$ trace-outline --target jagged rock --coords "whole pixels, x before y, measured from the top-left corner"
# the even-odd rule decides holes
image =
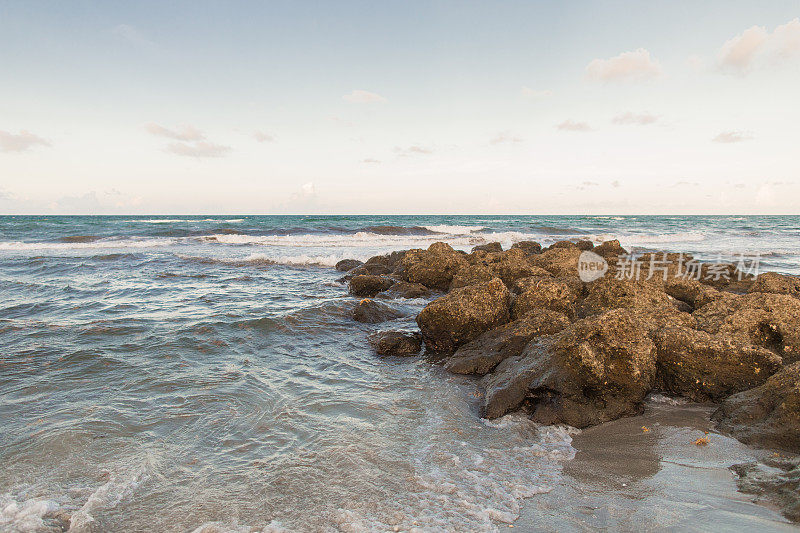
[[[479,245],[472,248],[473,253],[477,251],[492,252],[498,253],[503,251],[501,243],[497,242],[493,242],[482,245]]]
[[[389,261],[388,255],[380,255],[378,256],[374,256],[368,259],[365,264],[370,265],[382,265],[388,267]]]
[[[366,323],[378,323],[383,322],[404,316],[403,313],[386,305],[367,298],[365,298],[356,305],[353,310],[353,317],[355,321]]]
[[[531,263],[549,272],[556,277],[576,277],[578,273],[577,265],[581,250],[576,247],[568,248],[554,248],[548,249],[537,255],[531,257]]]
[[[418,283],[411,283],[403,281],[396,282],[387,290],[378,294],[379,297],[394,298],[406,298],[410,299],[423,298],[429,298],[435,293],[423,285]]]
[[[520,241],[512,245],[511,249],[520,249],[528,255],[535,255],[541,253],[542,249],[541,245],[537,242],[531,241]]]
[[[578,296],[573,290],[569,283],[550,277],[539,277],[538,279],[526,278],[524,284],[516,283],[525,289],[515,298],[512,308],[512,318],[520,318],[529,312],[536,309],[546,309],[562,313],[573,319],[575,315],[575,306],[578,300]]]
[[[560,240],[550,245],[547,249],[570,248],[578,248],[576,242],[569,240]]]
[[[800,300],[788,295],[757,292],[739,296],[734,295],[711,302],[692,314],[697,320],[697,328],[713,334],[721,334],[743,342],[766,348],[781,356],[785,364],[792,363],[800,359]]]
[[[592,249],[593,252],[607,259],[611,257],[628,254],[627,250],[622,247],[619,240],[613,240],[605,241]]]
[[[445,368],[451,372],[461,374],[474,374],[483,375],[489,372],[498,364],[506,358],[518,356],[524,348],[533,338],[558,332],[568,326],[570,322],[564,314],[553,311],[537,309],[530,312],[522,318],[486,332],[474,340],[460,347],[446,363]]]
[[[450,285],[450,290],[492,280],[498,277],[482,264],[470,264],[460,269],[453,278]]]
[[[699,309],[707,304],[730,295],[717,290],[709,286],[692,279],[688,279],[684,277],[670,277],[664,284],[664,291],[675,299],[686,303],[691,306],[693,310]]]
[[[592,241],[588,240],[578,240],[577,242],[576,240],[576,245],[579,250],[584,251],[592,250],[594,248],[594,244]]]
[[[366,263],[355,268],[348,272],[349,276],[366,275],[374,275],[378,276],[383,275],[390,274],[391,270],[385,265],[378,263],[366,264]]]
[[[643,400],[655,383],[656,367],[655,346],[647,335],[647,329],[633,310],[615,309],[602,315],[578,321],[558,333],[537,339],[528,344],[520,356],[506,359],[487,377],[484,413],[487,418],[498,417],[526,402],[533,420],[545,424],[563,423],[582,428],[640,412]]]
[[[577,295],[583,295],[584,284],[578,277],[562,277],[558,278],[553,276],[548,272],[544,270],[544,275],[537,275],[519,279],[515,281],[511,290],[517,294],[521,294],[530,288],[536,285],[543,279],[548,279],[564,283]]]
[[[516,280],[526,277],[535,276],[548,275],[549,273],[541,268],[533,264],[532,258],[521,249],[511,249],[505,252],[495,253],[485,253],[479,252],[480,261],[476,262],[478,266],[483,265],[494,275],[498,277],[510,288]]]
[[[464,254],[458,252],[445,243],[438,242],[433,244],[426,250],[409,250],[401,260],[403,280],[414,283],[420,283],[430,288],[447,291],[454,275],[462,268],[469,264]]]
[[[420,352],[422,343],[422,337],[419,332],[403,331],[382,331],[368,335],[368,340],[378,355],[402,356],[415,355]]]
[[[452,353],[460,346],[476,338],[485,332],[509,321],[509,311],[511,296],[504,284],[498,278],[490,281],[455,289],[445,296],[437,299],[427,305],[417,317],[417,322],[421,330],[426,345],[432,352]]]
[[[372,275],[355,275],[350,281],[350,286],[349,290],[352,295],[362,297],[373,297],[380,292],[388,289],[395,283],[391,279],[380,276]]]
[[[342,272],[346,272],[351,270],[364,264],[363,262],[355,259],[344,259],[336,263],[335,268],[338,271]]]
[[[612,276],[606,276],[588,284],[586,297],[583,301],[579,312],[583,317],[604,312],[610,309],[621,308],[652,308],[674,306],[674,300],[662,290],[658,283],[633,279],[618,279]]]
[[[666,327],[657,331],[652,337],[657,349],[658,382],[666,392],[682,395],[695,401],[720,400],[732,394],[758,386],[781,367],[781,357],[763,348],[740,342],[730,338],[682,327]]]
[[[719,428],[731,434],[741,441],[751,445],[788,450],[796,453],[800,452],[800,361],[784,368],[772,376],[763,384],[755,388],[734,395],[725,400],[719,408],[711,417],[719,423]]]
[[[800,277],[794,276],[784,275],[772,272],[767,272],[759,275],[755,280],[748,292],[759,292],[766,293],[785,294],[796,298],[800,298]]]

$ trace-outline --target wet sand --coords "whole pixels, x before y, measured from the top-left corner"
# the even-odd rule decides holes
[[[735,474],[728,468],[734,464],[757,460],[773,452],[750,448],[735,440],[716,433],[709,418],[714,406],[695,404],[676,404],[665,397],[648,402],[644,415],[619,420],[585,430],[574,438],[572,446],[578,450],[575,459],[565,464],[563,481],[549,493],[527,500],[515,528],[522,531],[739,531],[757,529],[764,531],[800,531],[800,526],[789,522],[772,503],[737,491]],[[698,438],[708,438],[708,444],[703,446],[694,443]]]

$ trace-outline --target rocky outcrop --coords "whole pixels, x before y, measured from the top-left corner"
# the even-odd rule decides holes
[[[426,250],[409,250],[401,260],[402,270],[402,275],[405,281],[422,284],[430,288],[444,291],[448,290],[454,276],[459,270],[468,265],[468,261],[463,253],[458,252],[445,243],[438,242],[433,244]]]
[[[344,259],[336,263],[335,268],[338,271],[342,272],[346,272],[351,270],[364,264],[363,262],[355,259]]]
[[[490,253],[485,255],[480,263],[487,268],[489,272],[501,279],[510,289],[513,286],[514,282],[522,278],[533,276],[547,276],[549,273],[533,263],[532,257],[519,249],[512,249],[501,253]]]
[[[445,368],[451,372],[459,374],[474,374],[483,375],[489,372],[502,361],[510,357],[518,356],[529,342],[536,337],[552,334],[562,330],[570,324],[567,317],[561,313],[548,310],[533,310],[522,318],[486,332],[474,340],[460,347],[445,363]]]
[[[422,337],[419,332],[403,331],[382,331],[368,335],[368,341],[375,350],[378,355],[393,356],[406,356],[415,355],[420,352],[422,344]]]
[[[538,309],[545,309],[560,312],[573,319],[575,315],[575,307],[578,300],[578,296],[569,283],[552,277],[530,277],[524,279],[524,283],[515,284],[525,289],[515,298],[512,308],[512,318],[521,318],[531,311]]]
[[[597,254],[607,259],[622,255],[628,254],[627,250],[622,247],[619,240],[614,240],[604,241],[603,243],[593,248],[592,251]]]
[[[483,264],[470,264],[460,269],[454,276],[450,285],[450,290],[492,280],[498,277]]]
[[[748,292],[756,292],[782,294],[788,295],[796,298],[800,298],[800,277],[794,276],[784,275],[772,272],[767,272],[759,275],[749,289]]]
[[[616,309],[599,316],[578,321],[557,334],[540,338],[529,343],[520,356],[507,359],[499,364],[494,374],[487,377],[484,415],[495,419],[525,402],[534,420],[546,424],[563,423],[581,428],[640,412],[642,401],[655,384],[656,368],[656,349],[633,310]]]
[[[548,249],[567,248],[576,248],[582,251],[590,250],[594,248],[594,244],[588,240],[579,240],[575,241],[571,240],[562,240],[554,243],[548,247]]]
[[[369,264],[365,263],[349,271],[348,275],[352,277],[360,275],[386,275],[392,272],[388,266],[380,263],[375,263]]]
[[[382,303],[366,298],[356,305],[353,310],[353,319],[359,322],[366,323],[379,323],[402,317],[403,313]]]
[[[761,384],[781,367],[781,357],[766,349],[737,341],[730,338],[684,327],[666,327],[656,331],[652,337],[657,349],[658,385],[666,392],[683,396],[696,401],[720,400],[732,394],[752,388]]]
[[[731,434],[741,441],[755,446],[772,447],[783,449],[796,453],[800,452],[800,361],[784,368],[769,378],[760,386],[729,397],[712,416],[719,424],[720,429]]]
[[[697,310],[707,304],[730,295],[717,290],[696,280],[683,277],[670,277],[664,284],[664,291],[675,299],[686,303],[691,306],[693,310]]]
[[[382,276],[370,275],[357,275],[350,279],[350,285],[349,290],[352,295],[362,297],[373,297],[382,291],[389,289],[395,283],[390,279]]]
[[[475,253],[477,251],[490,252],[494,252],[498,253],[503,251],[501,243],[497,242],[493,242],[482,245],[479,245],[472,248],[472,253]]]
[[[542,249],[541,245],[539,243],[532,241],[520,241],[512,245],[511,249],[520,249],[528,255],[535,255],[541,253]]]
[[[730,337],[741,342],[763,347],[781,356],[785,364],[800,360],[800,300],[784,294],[758,293],[752,293],[744,295],[722,298],[704,306],[692,314],[697,320],[698,328],[711,333]]]
[[[566,248],[551,248],[542,252],[542,253],[531,257],[532,264],[541,268],[549,272],[556,277],[577,277],[578,273],[578,259],[582,251],[576,247],[570,247]]]
[[[392,298],[408,298],[406,299],[429,298],[435,293],[423,285],[418,283],[411,283],[403,281],[397,281],[390,288],[385,291],[378,294],[379,297]]]
[[[417,321],[428,349],[434,352],[445,353],[452,353],[460,346],[473,340],[485,332],[509,321],[511,294],[499,278],[490,281],[455,289],[445,296],[435,300],[426,306],[418,316]]]
[[[674,306],[674,300],[664,292],[658,283],[633,279],[617,279],[612,276],[606,276],[589,284],[587,288],[587,296],[583,301],[579,310],[580,316],[588,316],[601,313],[611,309],[622,308],[652,308]]]

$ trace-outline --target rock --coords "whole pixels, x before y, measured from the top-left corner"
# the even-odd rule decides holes
[[[351,270],[364,264],[363,262],[358,260],[352,259],[344,259],[336,263],[335,268],[338,271],[342,272],[346,272]]]
[[[417,322],[421,330],[426,345],[432,352],[452,353],[460,346],[476,338],[485,332],[509,321],[511,295],[503,283],[498,278],[490,281],[455,289],[445,296],[437,299],[427,305],[417,317]]]
[[[796,453],[800,452],[800,361],[784,368],[772,376],[762,385],[729,397],[711,417],[718,422],[720,429],[731,434],[742,442],[755,446],[784,449]]]
[[[728,295],[695,280],[682,277],[670,277],[664,284],[664,291],[675,299],[686,303],[691,306],[693,310],[697,310],[707,304],[727,296]]]
[[[601,244],[595,247],[591,250],[595,253],[607,259],[611,257],[622,255],[627,255],[628,253],[621,245],[619,240],[613,240],[605,241]]]
[[[390,274],[391,270],[385,265],[376,263],[370,264],[366,264],[366,263],[355,268],[347,273],[352,276],[363,275],[383,275]]]
[[[579,315],[586,316],[602,313],[608,310],[618,308],[653,308],[674,306],[674,300],[662,290],[658,283],[632,279],[617,279],[612,276],[606,276],[587,285],[587,295],[580,306]]]
[[[423,285],[418,283],[411,283],[403,281],[397,281],[389,289],[379,294],[378,297],[395,298],[408,298],[406,299],[428,298],[433,295],[433,291],[432,291]]]
[[[576,247],[568,248],[552,248],[544,251],[540,254],[531,257],[532,264],[541,268],[549,272],[556,277],[577,277],[578,273],[577,265],[579,256],[582,252]]]
[[[457,272],[469,263],[463,254],[458,252],[445,243],[438,242],[433,244],[426,250],[409,250],[401,260],[403,280],[414,283],[420,283],[430,288],[444,291],[448,290],[450,283]]]
[[[781,356],[785,365],[800,360],[800,300],[788,295],[757,292],[739,296],[730,295],[707,304],[692,314],[697,319],[697,327],[710,333],[728,336],[741,342],[763,347]]]
[[[355,321],[366,323],[378,323],[402,317],[403,313],[386,305],[367,298],[365,298],[358,303],[353,310],[353,317]]]
[[[800,277],[794,276],[784,275],[772,272],[767,272],[759,275],[755,280],[748,292],[756,292],[782,294],[792,296],[796,298],[800,298]]]
[[[378,256],[374,256],[368,259],[365,264],[368,265],[379,265],[386,266],[388,269],[389,263],[389,259],[388,255],[380,255]]]
[[[684,396],[694,401],[720,400],[732,394],[758,386],[781,367],[782,361],[779,356],[763,348],[740,342],[730,338],[682,327],[666,327],[656,332],[652,337],[657,349],[657,364],[659,385],[667,392]]]
[[[450,290],[492,280],[498,277],[482,264],[476,264],[474,265],[468,265],[460,269],[453,278],[450,285]]]
[[[350,281],[350,286],[349,290],[352,295],[362,297],[373,297],[380,292],[389,289],[393,284],[393,280],[381,276],[371,275],[356,275]]]
[[[487,376],[484,413],[487,418],[496,418],[519,406],[525,401],[534,421],[546,424],[562,423],[581,428],[641,412],[642,402],[655,383],[656,367],[655,345],[647,336],[647,330],[633,310],[615,309],[602,315],[578,321],[556,334],[536,339],[527,345],[520,356],[509,358],[499,364],[494,373]]]
[[[800,522],[800,457],[787,457],[776,453],[771,456],[763,457],[760,461],[734,465],[730,468],[735,472],[737,488],[740,492],[757,495],[759,500],[767,499],[772,501],[790,521]]]
[[[542,249],[541,245],[539,243],[532,241],[520,241],[512,245],[511,249],[520,249],[528,255],[533,255],[541,253]]]
[[[474,340],[460,347],[446,363],[445,368],[451,372],[459,374],[474,374],[483,375],[489,372],[498,364],[506,358],[518,356],[524,348],[533,338],[558,332],[569,325],[569,319],[564,315],[555,311],[545,310],[533,310],[522,318],[486,332]]]
[[[542,276],[538,275],[525,278],[521,278],[515,281],[511,290],[517,294],[521,294],[530,288],[536,286],[542,279],[548,279],[564,283],[577,295],[582,295],[584,290],[584,284],[578,277],[555,277],[545,270],[545,274]]]
[[[422,343],[422,337],[419,332],[403,331],[382,331],[368,335],[368,340],[378,355],[401,356],[417,355],[420,352]]]
[[[579,250],[584,251],[592,250],[594,248],[594,244],[589,240],[578,240],[575,244]]]
[[[550,245],[547,249],[570,248],[577,248],[576,242],[569,240],[560,240]]]
[[[482,245],[479,245],[472,248],[473,253],[477,251],[492,252],[501,252],[503,251],[501,243],[497,242],[493,242]]]
[[[505,252],[489,254],[484,261],[487,269],[502,280],[508,288],[512,287],[514,282],[519,279],[532,276],[545,276],[549,273],[540,267],[533,264],[531,256],[519,249],[511,249]]]
[[[519,284],[525,289],[515,298],[512,308],[512,317],[516,319],[522,317],[529,312],[536,309],[545,309],[560,312],[571,318],[575,318],[575,307],[579,297],[572,289],[569,283],[550,277],[540,277],[534,281],[534,278],[525,278],[525,284]]]

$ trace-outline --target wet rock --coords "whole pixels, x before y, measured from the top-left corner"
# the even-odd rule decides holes
[[[430,288],[444,291],[448,290],[454,275],[462,268],[467,266],[468,262],[464,254],[458,252],[445,243],[438,242],[433,244],[426,250],[409,250],[401,260],[403,280],[414,283],[420,283]]]
[[[346,272],[351,270],[364,264],[363,262],[355,259],[344,259],[336,263],[335,268],[338,271],[342,272]]]
[[[485,258],[484,263],[487,269],[502,280],[509,289],[519,279],[532,276],[545,276],[549,273],[533,263],[531,256],[519,249],[511,249],[505,252],[490,254]]]
[[[732,394],[752,388],[761,384],[781,367],[782,361],[779,356],[766,349],[737,341],[730,338],[684,327],[666,327],[656,332],[652,337],[657,349],[658,383],[666,392],[683,396],[695,401],[720,400]]]
[[[388,255],[380,255],[378,256],[374,256],[368,259],[365,264],[370,265],[380,265],[388,267],[389,263],[389,259]]]
[[[640,412],[643,400],[655,383],[656,367],[656,352],[654,344],[647,336],[647,330],[633,310],[615,309],[602,315],[578,321],[558,333],[537,339],[528,344],[520,356],[506,359],[486,379],[485,416],[489,418],[499,417],[525,403],[535,421],[545,424],[563,423],[582,428]]]
[[[374,263],[372,264],[366,264],[366,263],[355,268],[348,272],[349,276],[366,275],[386,275],[391,273],[391,271],[386,265]]]
[[[652,308],[674,306],[674,300],[662,290],[658,283],[633,279],[617,279],[612,276],[606,276],[587,285],[587,295],[580,307],[580,316],[587,316],[604,312],[611,309],[622,308]]]
[[[757,495],[761,498],[765,498],[773,502],[789,520],[800,522],[800,457],[787,457],[776,454],[770,457],[766,457],[757,462],[738,464],[731,467],[738,477],[736,481],[738,490],[744,493]]]
[[[535,255],[541,253],[542,247],[538,242],[530,241],[520,241],[512,245],[511,249],[520,249],[528,255]]]
[[[772,376],[762,385],[729,397],[712,416],[722,430],[728,432],[741,441],[751,445],[788,450],[796,453],[800,452],[800,361],[784,368]]]
[[[739,296],[733,295],[711,302],[693,313],[697,321],[698,328],[713,334],[720,334],[747,343],[766,348],[781,356],[785,364],[800,360],[800,300],[788,295],[757,292]]]
[[[470,264],[460,269],[453,278],[450,285],[450,290],[492,280],[493,279],[497,278],[497,276],[482,264]]]
[[[420,352],[422,344],[422,338],[421,333],[408,331],[382,331],[368,335],[368,340],[378,355],[399,356],[404,356],[415,355]]]
[[[796,298],[800,298],[800,277],[796,276],[784,275],[772,272],[767,272],[759,275],[747,292],[756,292],[782,294],[792,296]]]
[[[437,299],[427,305],[417,317],[417,322],[421,330],[426,346],[433,352],[452,353],[460,346],[476,338],[485,332],[509,321],[511,295],[503,283],[498,278],[490,281],[455,289],[445,296]]]
[[[573,319],[575,315],[575,307],[579,297],[573,290],[569,283],[550,277],[540,277],[536,278],[524,278],[526,282],[517,284],[525,289],[515,298],[512,308],[512,318],[521,318],[529,312],[538,309],[545,309],[560,312]]]
[[[556,333],[569,325],[569,320],[564,314],[553,311],[536,309],[530,312],[522,318],[486,332],[474,340],[460,347],[446,363],[445,368],[451,372],[461,374],[474,374],[483,375],[489,372],[502,361],[507,358],[518,356],[529,342],[536,337]]]
[[[576,247],[568,248],[552,248],[544,251],[540,254],[531,257],[531,261],[534,265],[544,269],[556,277],[577,277],[578,273],[577,265],[579,256],[582,252]]]
[[[354,320],[364,323],[379,323],[402,317],[403,313],[385,304],[366,298],[356,305],[353,310],[353,316]]]
[[[380,292],[388,289],[394,284],[393,280],[382,276],[370,275],[355,275],[350,281],[349,291],[352,295],[362,297],[373,297]]]
[[[483,245],[479,245],[472,248],[473,253],[477,251],[491,252],[495,252],[495,253],[503,251],[501,243],[497,242],[492,242]]]
[[[593,248],[592,251],[597,254],[607,259],[621,255],[627,255],[628,253],[621,245],[619,240],[614,240],[604,241],[603,243]]]
[[[401,281],[397,281],[387,290],[381,293],[377,296],[389,298],[408,298],[406,299],[429,298],[435,293],[423,285],[418,283],[412,283]]]

